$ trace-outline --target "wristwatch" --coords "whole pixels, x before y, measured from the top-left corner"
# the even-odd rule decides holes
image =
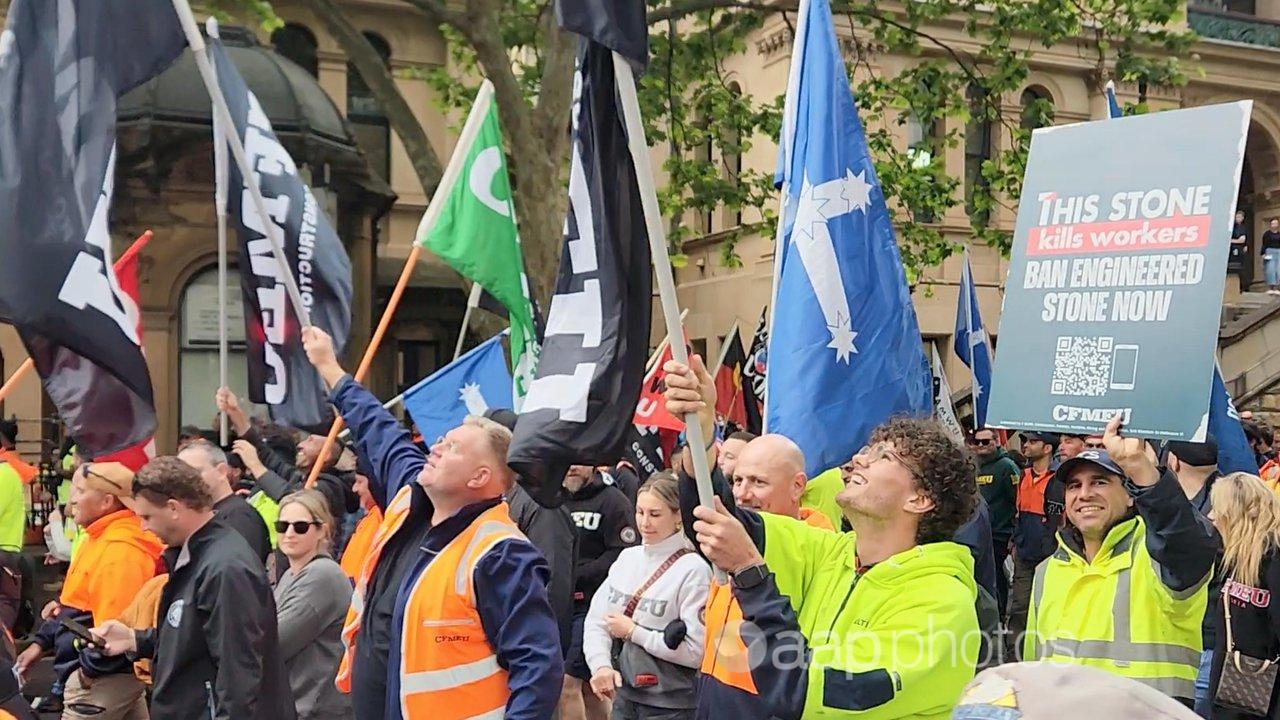
[[[751,589],[763,583],[767,576],[768,572],[764,563],[758,563],[740,570],[733,574],[732,581],[735,587],[746,589]]]

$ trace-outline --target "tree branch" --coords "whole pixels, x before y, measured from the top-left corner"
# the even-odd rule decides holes
[[[333,0],[308,0],[308,5],[314,14],[337,41],[386,114],[390,126],[401,140],[416,174],[426,193],[432,193],[442,177],[442,168],[424,129],[397,86],[391,73],[381,56]]]

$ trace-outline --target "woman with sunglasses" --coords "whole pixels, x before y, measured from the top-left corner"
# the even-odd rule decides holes
[[[288,560],[288,567],[281,576],[274,590],[278,616],[279,643],[296,706],[298,720],[334,720],[352,718],[352,713],[347,696],[337,692],[333,682],[342,652],[340,633],[351,594],[351,583],[339,565],[329,555],[331,533],[333,522],[327,501],[317,490],[306,490],[283,497],[275,527],[278,534],[279,549]]]

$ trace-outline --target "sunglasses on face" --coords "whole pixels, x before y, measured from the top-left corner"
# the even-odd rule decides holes
[[[969,444],[974,446],[981,447],[990,446],[995,442],[991,439],[979,439],[975,438],[969,440]]]
[[[300,535],[308,534],[312,527],[317,527],[321,523],[314,521],[296,521],[290,522],[277,520],[274,524],[277,533],[282,534],[286,534],[289,528],[292,528],[295,534]]]

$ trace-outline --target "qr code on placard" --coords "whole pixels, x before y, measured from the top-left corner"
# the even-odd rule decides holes
[[[1105,395],[1110,385],[1114,345],[1113,337],[1093,337],[1063,336],[1057,338],[1050,394],[1092,397]]]

